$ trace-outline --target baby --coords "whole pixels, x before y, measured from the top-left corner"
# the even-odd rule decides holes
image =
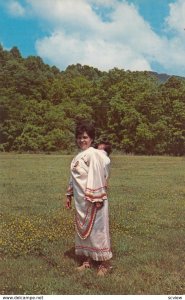
[[[94,147],[99,150],[100,150],[100,154],[102,158],[104,163],[104,167],[105,177],[106,182],[105,184],[107,188],[108,186],[108,179],[110,171],[110,160],[109,156],[112,150],[111,145],[109,142],[103,141],[99,143]]]
[[[103,150],[106,152],[107,156],[109,156],[112,151],[111,146],[111,144],[109,142],[103,141],[99,143],[95,146],[96,149]]]

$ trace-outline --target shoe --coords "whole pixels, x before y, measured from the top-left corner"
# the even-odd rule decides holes
[[[107,267],[103,265],[100,265],[98,269],[97,275],[99,276],[103,276],[102,277],[106,275],[109,271],[110,268]]]
[[[88,261],[84,261],[86,262],[83,262],[83,264],[75,269],[80,272],[86,270],[86,269],[90,269],[91,267],[90,263]]]

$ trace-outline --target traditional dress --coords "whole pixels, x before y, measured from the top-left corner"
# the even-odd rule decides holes
[[[73,194],[76,209],[75,224],[76,229],[75,244],[75,253],[78,255],[85,255],[86,257],[90,257],[94,260],[101,261],[109,260],[112,256],[110,245],[109,227],[108,202],[106,188],[106,180],[108,176],[108,168],[110,161],[101,150],[94,149],[93,147],[89,147],[88,149],[81,152],[72,160],[71,167],[71,173],[70,186],[67,192]],[[103,202],[102,208],[98,209],[94,202]]]

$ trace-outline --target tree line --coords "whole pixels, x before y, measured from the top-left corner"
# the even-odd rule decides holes
[[[0,45],[0,139],[1,143],[0,150],[5,152],[16,151],[23,152],[27,151],[36,152],[44,151],[48,152],[55,151],[65,151],[72,152],[75,146],[74,139],[74,128],[76,123],[85,119],[94,122],[97,134],[97,140],[107,139],[113,144],[113,149],[125,153],[153,155],[185,155],[185,78],[174,76],[163,75],[146,71],[142,72],[137,71],[133,72],[115,68],[107,72],[103,72],[95,68],[85,65],[83,66],[79,64],[68,66],[65,71],[61,71],[56,67],[45,64],[40,57],[32,56],[23,59],[18,48],[14,47],[9,51],[5,50]]]

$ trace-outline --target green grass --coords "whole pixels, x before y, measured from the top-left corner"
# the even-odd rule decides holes
[[[68,180],[71,156],[51,155],[32,155],[0,154],[0,161],[1,171],[0,175],[1,234],[0,238],[1,248],[1,267],[0,290],[1,294],[47,294],[51,295],[84,294],[97,294],[101,295],[112,294],[140,295],[145,294],[176,294],[181,295],[185,293],[184,279],[185,275],[185,252],[185,158],[169,157],[124,156],[112,156],[111,178],[109,184],[110,222],[110,227],[113,255],[112,263],[113,267],[111,274],[103,278],[98,278],[95,269],[89,270],[82,274],[74,271],[79,262],[74,255],[74,229],[73,224],[74,210],[66,211],[64,207],[64,195]]]

